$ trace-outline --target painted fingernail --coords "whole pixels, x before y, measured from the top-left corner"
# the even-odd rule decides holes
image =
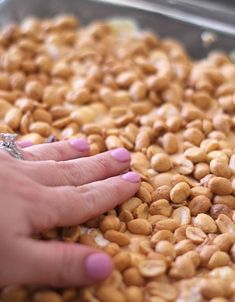
[[[121,162],[129,161],[130,159],[130,153],[124,148],[119,148],[114,150],[110,153],[112,157]]]
[[[80,152],[84,152],[89,150],[89,144],[86,139],[80,138],[76,138],[78,139],[74,139],[70,140],[70,144],[78,151]]]
[[[123,179],[127,181],[132,183],[136,183],[140,182],[140,178],[141,179],[139,174],[135,172],[129,172],[125,174],[122,176]]]
[[[110,257],[105,254],[101,253],[95,253],[88,256],[85,261],[85,268],[87,276],[91,279],[96,280],[102,280],[109,276],[112,271],[113,267],[112,261],[111,261]]]
[[[18,141],[17,144],[19,147],[24,148],[32,146],[34,144],[32,142],[28,140],[23,140],[25,141]]]

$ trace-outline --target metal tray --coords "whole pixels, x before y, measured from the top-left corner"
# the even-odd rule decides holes
[[[12,22],[18,22],[30,15],[34,15],[40,17],[49,17],[57,14],[66,13],[72,13],[76,15],[80,18],[82,24],[86,24],[94,20],[116,17],[129,18],[136,20],[141,29],[146,29],[154,31],[161,37],[172,37],[182,42],[192,57],[199,58],[206,56],[209,51],[217,49],[229,52],[233,50],[235,43],[235,10],[228,7],[217,5],[210,2],[203,1],[181,0],[113,0],[0,0],[0,27]],[[206,47],[203,45],[201,36],[204,31],[209,31],[213,33],[216,38],[215,42]]]

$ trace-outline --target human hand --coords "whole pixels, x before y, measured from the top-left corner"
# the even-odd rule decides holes
[[[1,231],[0,252],[0,286],[12,284],[45,284],[55,286],[79,286],[102,280],[112,272],[112,263],[109,256],[90,247],[84,245],[51,241],[47,242],[32,239],[31,235],[57,226],[62,227],[80,224],[113,208],[134,195],[139,188],[140,178],[138,174],[131,172],[120,175],[128,169],[130,164],[130,156],[127,150],[122,148],[85,158],[76,158],[88,155],[89,147],[86,141],[82,139],[73,139],[75,140],[32,146],[24,149],[24,161],[14,159],[4,151],[0,151],[0,161],[1,165],[0,174],[1,179],[0,186],[1,197],[0,202],[0,227]]]

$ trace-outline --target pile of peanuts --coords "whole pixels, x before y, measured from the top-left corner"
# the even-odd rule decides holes
[[[43,240],[55,239],[85,244],[104,250],[113,258],[115,269],[110,277],[102,283],[81,289],[66,289],[54,290],[37,287],[7,287],[0,292],[0,302],[172,302],[235,302],[235,296],[235,134],[235,66],[226,55],[220,52],[214,52],[201,61],[193,61],[177,41],[170,39],[160,39],[151,32],[125,30],[122,26],[116,26],[111,22],[96,22],[80,29],[78,20],[74,16],[65,15],[49,19],[41,20],[31,17],[24,20],[19,25],[11,24],[0,32],[0,132],[19,133],[19,140],[31,140],[35,145],[53,139],[64,140],[76,137],[86,137],[90,143],[92,155],[119,147],[125,147],[132,153],[131,169],[140,173],[142,179],[140,188],[136,196],[124,202],[121,206],[82,225],[60,229],[54,229],[41,234]]]

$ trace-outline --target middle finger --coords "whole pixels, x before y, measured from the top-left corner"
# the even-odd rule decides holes
[[[55,161],[27,162],[22,162],[25,174],[31,178],[44,185],[49,186],[63,186],[68,185],[77,186],[100,180],[120,174],[129,168],[130,162],[130,154],[125,148],[119,148],[117,149],[86,158],[81,158],[73,160],[57,162]]]
[[[113,177],[100,181],[95,182],[78,187],[65,186],[53,188],[44,188],[40,197],[42,202],[39,203],[39,208],[32,207],[32,212],[34,219],[29,219],[32,223],[31,227],[36,231],[41,231],[44,229],[49,229],[56,226],[62,227],[67,226],[77,225],[108,211],[109,210],[114,208],[134,195],[138,191],[140,184],[140,176],[134,172],[128,172],[128,173],[118,176]],[[44,215],[34,215],[40,212]]]

